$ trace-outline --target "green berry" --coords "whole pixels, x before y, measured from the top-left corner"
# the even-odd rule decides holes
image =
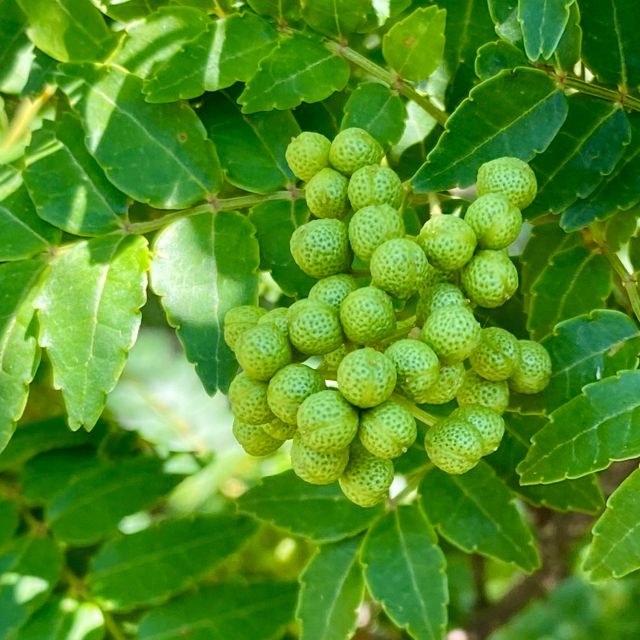
[[[302,402],[298,411],[298,428],[301,436],[306,445],[317,451],[327,453],[336,452],[348,446],[356,435],[359,423],[359,415],[357,410],[347,402],[340,392],[334,389],[328,389],[311,395]]]
[[[369,348],[363,348],[349,353],[340,363],[337,374],[338,389],[350,403],[362,408],[367,408],[376,406],[388,399],[395,387],[397,374],[393,361],[384,354]]]
[[[289,308],[287,317],[289,332],[289,337],[293,345],[302,353],[312,355],[322,355],[330,352],[339,347],[343,339],[343,335],[337,312],[327,304],[318,300],[303,299],[296,302]]]
[[[430,288],[420,299],[416,315],[419,324],[423,324],[430,315],[435,311],[439,309],[451,306],[465,306],[468,302],[465,296],[459,288],[450,283],[439,283]]]
[[[351,265],[352,255],[349,245],[346,225],[341,221],[336,219],[312,220],[297,228],[293,233],[290,240],[290,247],[291,253],[296,263],[307,275],[317,278],[321,278],[345,271]]]
[[[457,284],[458,280],[458,271],[449,272],[445,272],[435,268],[435,267],[428,262],[427,265],[426,275],[420,287],[420,294],[424,296],[434,286],[441,283]],[[419,237],[418,242],[419,246],[423,246]]]
[[[297,425],[297,414],[301,403],[309,396],[325,389],[324,378],[313,369],[303,364],[290,364],[278,371],[270,381],[268,385],[267,396],[268,405],[276,416],[289,425]]]
[[[439,270],[449,272],[462,268],[471,258],[475,249],[477,241],[472,228],[463,219],[452,215],[441,214],[434,216],[425,223],[420,232],[418,242],[423,249],[430,263]]]
[[[349,456],[349,449],[345,448],[335,452],[325,453],[316,451],[305,444],[300,436],[296,435],[293,440],[291,451],[291,459],[292,467],[297,476],[308,483],[316,485],[324,485],[333,483],[341,476],[348,462]]]
[[[480,197],[469,206],[464,218],[473,230],[477,238],[478,246],[484,249],[498,250],[507,248],[518,236],[522,223],[522,215],[519,209],[511,204],[504,195],[496,193],[489,193]]]
[[[424,403],[422,399],[425,393],[438,379],[440,366],[437,356],[431,348],[419,340],[402,339],[395,342],[386,349],[385,354],[395,364],[397,373],[397,389],[419,403]]]
[[[259,319],[267,313],[266,309],[257,306],[249,305],[244,305],[233,308],[226,313],[224,320],[224,337],[225,341],[230,348],[234,350],[238,338],[246,331],[254,327],[259,321]]]
[[[513,373],[520,358],[520,346],[516,337],[504,329],[496,327],[491,327],[482,330],[479,344],[474,350],[469,357],[470,364],[479,375],[488,380],[499,381],[508,379]]]
[[[548,385],[552,371],[552,364],[549,354],[543,346],[535,342],[528,340],[519,340],[521,356],[509,381],[510,388],[517,393],[533,394],[540,392]]]
[[[358,345],[375,343],[389,336],[396,328],[396,318],[391,298],[384,292],[374,287],[369,286],[357,290],[349,294],[342,303],[340,309],[340,319],[343,329],[349,340]]]
[[[372,205],[386,204],[396,208],[400,205],[402,198],[402,184],[398,175],[389,168],[376,164],[363,167],[354,172],[349,181],[348,188],[348,197],[354,211]]]
[[[348,180],[340,173],[330,168],[324,168],[311,179],[305,189],[305,196],[308,208],[317,218],[344,218],[349,208],[349,204],[347,196]]]
[[[537,195],[537,183],[535,175],[527,163],[513,157],[502,157],[483,164],[478,171],[477,180],[477,195],[481,196],[489,193],[499,193],[505,196],[511,204],[522,210],[531,204]]]
[[[469,405],[459,408],[452,412],[451,418],[462,420],[471,423],[478,431],[482,439],[482,456],[488,455],[494,452],[499,446],[505,431],[505,424],[502,416],[488,408],[480,405]]]
[[[339,479],[339,484],[345,496],[351,501],[364,508],[372,507],[384,500],[392,483],[394,475],[393,463],[389,460],[382,459],[370,453],[359,443],[355,443],[350,447],[349,461],[343,473]]]
[[[289,166],[296,177],[304,181],[308,181],[321,170],[329,165],[329,154],[331,146],[331,142],[324,136],[318,133],[312,132],[303,132],[291,141],[285,152],[285,157]]]
[[[404,454],[415,442],[417,435],[417,428],[415,419],[408,410],[397,402],[389,401],[362,412],[358,435],[361,442],[368,451],[379,458],[388,459],[396,458]]]
[[[276,417],[270,408],[267,399],[267,391],[268,385],[264,382],[252,378],[244,372],[240,372],[233,380],[230,385],[228,394],[231,405],[233,415],[241,421],[251,424],[262,424]]]
[[[277,440],[287,440],[292,439],[297,432],[297,425],[292,425],[285,422],[278,418],[274,418],[274,419],[265,423],[260,425],[267,434]]]
[[[290,363],[292,359],[291,345],[286,336],[273,324],[269,323],[253,327],[244,333],[236,342],[236,357],[243,370],[250,376],[258,380],[267,381],[280,369]]]
[[[427,319],[422,329],[420,339],[432,348],[443,364],[452,364],[465,360],[477,345],[480,338],[481,327],[470,310],[464,307],[458,306],[449,306],[434,311]]]
[[[359,128],[349,128],[338,133],[331,144],[329,159],[332,166],[343,174],[349,176],[359,169],[368,165],[379,164],[384,154],[382,147],[367,131]]]
[[[389,205],[371,205],[358,210],[353,216],[349,224],[348,234],[352,249],[357,256],[365,262],[369,262],[375,250],[386,241],[396,238],[402,238],[405,234],[404,221],[398,212]]]
[[[346,345],[343,343],[335,350],[329,353],[324,355],[323,363],[328,371],[337,371],[340,364],[344,358],[349,352]]]
[[[476,305],[487,308],[494,308],[500,306],[513,296],[517,290],[519,282],[517,269],[506,253],[502,251],[482,250],[477,253],[465,267],[462,272],[462,287],[471,301]]]
[[[283,335],[288,335],[287,315],[288,309],[285,307],[278,307],[268,312],[259,319],[258,324],[270,323],[273,324],[285,334]]]
[[[354,291],[358,288],[355,280],[351,275],[345,274],[339,274],[321,279],[315,284],[311,288],[308,295],[309,299],[318,300],[327,304],[338,312],[342,302],[348,294]]]
[[[485,379],[480,376],[473,370],[468,370],[465,375],[465,379],[456,396],[457,401],[460,406],[473,405],[478,404],[487,407],[500,415],[504,413],[509,403],[509,388],[506,381],[490,381]]]
[[[445,404],[453,400],[464,383],[465,377],[465,366],[460,362],[455,364],[441,366],[439,375],[437,379],[431,386],[415,399],[418,404],[427,404],[438,405]]]
[[[383,290],[393,297],[403,300],[416,293],[427,272],[427,260],[421,248],[413,241],[401,238],[384,241],[374,252],[371,259],[370,268],[373,285]]]
[[[425,448],[431,461],[444,472],[457,475],[466,473],[476,466],[482,456],[482,437],[473,424],[463,420],[450,417],[430,428],[425,438]]]
[[[232,432],[235,438],[238,442],[248,454],[256,457],[265,456],[277,450],[283,444],[283,440],[276,439],[267,434],[264,430],[261,425],[255,425],[244,423],[236,418],[233,423]]]

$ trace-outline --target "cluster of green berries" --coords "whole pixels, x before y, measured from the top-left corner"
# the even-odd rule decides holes
[[[384,153],[379,143],[364,130],[354,128],[341,131],[332,142],[318,133],[304,132],[292,141],[285,154],[293,173],[306,183],[307,206],[316,218],[296,229],[289,244],[295,262],[307,274],[317,279],[306,298],[268,312],[257,306],[240,306],[226,313],[223,334],[243,370],[231,383],[229,396],[234,417],[233,435],[250,455],[267,455],[292,438],[291,463],[297,476],[319,486],[337,481],[348,500],[367,508],[385,499],[394,476],[394,461],[412,447],[418,435],[414,404],[444,404],[456,399],[460,407],[428,430],[424,446],[432,462],[447,473],[463,474],[498,447],[505,430],[502,414],[508,406],[510,389],[520,393],[537,393],[547,385],[552,370],[546,349],[533,341],[519,340],[503,328],[481,328],[473,313],[474,306],[496,307],[511,297],[518,287],[518,273],[504,250],[517,237],[522,221],[520,212],[536,195],[536,180],[527,164],[508,157],[483,164],[478,177],[478,197],[463,219],[452,215],[434,215],[423,227],[418,238],[407,237],[400,209],[404,187],[396,173],[381,164]],[[354,255],[369,267],[370,277],[355,279],[352,269]],[[398,322],[399,311],[414,308],[415,315]],[[304,362],[319,356],[323,361],[315,367]]]

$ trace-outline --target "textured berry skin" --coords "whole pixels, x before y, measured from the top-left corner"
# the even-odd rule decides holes
[[[421,248],[413,241],[402,238],[385,241],[373,253],[370,264],[370,268],[372,279],[372,284],[394,297],[403,300],[417,292],[426,275],[427,269],[427,260]]]
[[[339,347],[343,339],[343,335],[337,312],[330,306],[318,300],[303,299],[294,303],[288,310],[287,317],[289,332],[289,337],[292,343],[300,352],[311,355],[322,355],[330,352]]]
[[[430,459],[438,468],[447,473],[457,475],[466,473],[476,466],[482,455],[482,438],[476,428],[470,423],[466,421],[449,417],[449,418],[431,427],[425,438],[425,448]]]
[[[482,330],[479,344],[469,357],[470,364],[479,375],[488,380],[499,381],[508,379],[513,373],[520,358],[520,346],[516,337],[504,329],[496,327],[491,327]]]
[[[348,234],[352,249],[357,256],[365,262],[369,262],[375,250],[386,241],[396,238],[402,238],[405,234],[404,221],[398,212],[389,205],[371,205],[358,210],[353,216],[349,224]]]
[[[418,323],[423,324],[430,315],[436,310],[450,306],[465,306],[467,303],[467,299],[460,289],[451,283],[438,283],[432,287],[421,297],[416,314]]]
[[[274,324],[266,323],[252,328],[245,332],[236,342],[236,357],[243,370],[250,376],[258,380],[267,381],[280,369],[290,363],[292,359],[291,345],[288,339]]]
[[[323,169],[310,180],[305,190],[305,198],[310,211],[318,218],[343,218],[349,209],[349,204],[347,194],[348,180],[340,173],[328,167]]]
[[[397,389],[420,404],[425,402],[422,399],[425,393],[438,379],[440,366],[437,356],[429,346],[419,340],[401,339],[389,346],[384,353],[395,364],[397,373]]]
[[[537,195],[537,183],[535,175],[529,165],[517,158],[511,157],[502,157],[483,164],[478,171],[477,180],[477,195],[481,196],[489,193],[499,193],[505,196],[511,204],[522,210],[531,204]]]
[[[342,272],[350,266],[352,259],[352,253],[349,245],[346,226],[342,221],[335,219],[327,219],[323,220],[314,220],[299,227],[293,232],[290,242],[290,249],[295,262],[307,275],[317,278],[322,278]]]
[[[356,435],[359,424],[359,412],[347,402],[340,392],[334,389],[328,389],[312,395],[305,399],[300,406],[298,413],[298,427],[301,436],[306,445],[319,452],[328,453],[336,452],[347,447]]]
[[[391,169],[376,164],[360,168],[351,176],[348,186],[348,197],[354,211],[370,205],[386,204],[396,208],[400,205],[402,198],[402,184],[398,175]]]
[[[519,282],[517,269],[504,251],[481,250],[477,253],[465,267],[462,272],[462,286],[468,297],[474,304],[487,308],[494,308],[500,306],[513,296],[517,290]]]
[[[284,333],[284,335],[288,336],[287,314],[288,310],[286,307],[278,307],[268,312],[259,319],[258,324],[270,323],[273,324]]]
[[[471,259],[477,243],[475,235],[471,227],[462,219],[452,215],[441,214],[434,216],[425,223],[420,232],[418,242],[423,249],[430,263],[439,270],[447,272],[454,271],[461,268]]]
[[[465,367],[461,362],[451,365],[445,365],[441,367],[439,375],[436,381],[416,399],[416,403],[438,405],[445,404],[453,400],[464,383],[465,377]]]
[[[374,287],[364,287],[349,294],[342,303],[340,309],[340,319],[344,332],[351,341],[356,344],[373,344],[389,336],[396,329],[396,318],[391,298],[384,292]]]
[[[233,415],[241,421],[251,424],[262,424],[276,417],[270,409],[267,399],[267,391],[268,385],[264,382],[251,378],[247,373],[241,371],[233,380],[230,385],[228,395],[231,405]]]
[[[338,389],[351,404],[361,408],[373,407],[387,400],[395,388],[397,374],[393,361],[384,354],[370,348],[362,348],[348,354],[340,363],[337,374]]]
[[[285,423],[285,422],[278,418],[274,418],[274,419],[265,423],[260,425],[266,433],[276,440],[287,440],[292,439],[297,432],[297,426]]]
[[[366,508],[373,507],[384,499],[393,480],[394,470],[392,462],[374,456],[359,443],[355,443],[351,446],[348,464],[339,480],[339,484],[344,494],[349,500],[362,507]]]
[[[459,279],[458,275],[459,271],[445,272],[435,268],[434,266],[429,263],[428,264],[425,278],[420,288],[421,295],[426,295],[430,290],[434,286],[441,283],[447,283],[456,285]],[[422,245],[419,237],[418,242],[419,246],[423,246]]]
[[[532,394],[540,392],[548,385],[552,370],[552,364],[548,353],[543,346],[535,342],[527,340],[519,340],[521,356],[519,361],[512,376],[509,380],[509,385],[513,391],[519,393]]]
[[[329,155],[329,161],[335,169],[345,175],[349,176],[359,169],[368,165],[379,164],[384,154],[382,147],[367,131],[359,128],[349,128],[338,133],[331,144]]]
[[[388,459],[397,458],[406,452],[415,442],[417,435],[417,428],[415,419],[407,409],[396,402],[389,401],[362,412],[358,435],[363,446],[371,453],[379,458]]]
[[[336,481],[342,474],[349,460],[349,449],[347,448],[331,453],[322,453],[308,447],[303,441],[300,436],[296,435],[293,440],[291,451],[291,459],[292,467],[297,476],[306,482],[316,485],[326,485]]]
[[[452,364],[465,360],[477,345],[480,338],[481,327],[470,310],[464,307],[458,306],[450,306],[436,310],[429,316],[424,325],[421,334],[420,339],[432,348],[443,364]]]
[[[304,181],[308,181],[321,170],[329,165],[329,154],[331,146],[331,142],[324,136],[318,133],[312,132],[303,132],[291,141],[285,152],[285,157],[289,166],[296,177]]]
[[[473,405],[478,404],[486,407],[501,415],[504,413],[509,403],[509,388],[506,381],[489,381],[479,376],[476,372],[471,369],[466,372],[464,382],[456,396],[457,401],[460,406]]]
[[[233,351],[238,338],[246,331],[254,327],[258,323],[259,319],[267,313],[266,309],[256,306],[244,305],[229,310],[225,316],[224,321],[224,340]]]
[[[335,350],[329,353],[324,355],[323,363],[328,371],[337,371],[340,364],[344,358],[349,352],[346,345],[343,344]]]
[[[232,431],[235,438],[238,442],[248,454],[256,457],[265,456],[277,450],[283,444],[283,440],[276,439],[267,434],[260,425],[253,425],[242,422],[236,418],[233,423]]]
[[[479,198],[469,206],[464,218],[471,227],[476,235],[479,248],[496,250],[506,249],[518,236],[522,223],[522,215],[519,209],[511,204],[506,197],[498,193],[488,193]]]
[[[482,456],[488,455],[494,452],[499,446],[505,431],[505,424],[502,416],[488,408],[480,405],[469,405],[455,409],[449,417],[465,421],[471,423],[478,431],[482,439]]]
[[[289,425],[296,425],[299,406],[309,396],[325,389],[324,379],[314,370],[304,364],[290,364],[278,371],[269,382],[267,392],[267,402],[273,414]]]
[[[347,274],[337,274],[339,275],[330,276],[322,279],[312,286],[309,292],[309,299],[318,300],[327,304],[338,312],[341,304],[348,294],[358,289],[355,279],[351,276]]]

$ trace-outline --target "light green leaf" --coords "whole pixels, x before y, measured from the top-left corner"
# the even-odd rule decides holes
[[[501,71],[527,65],[527,59],[519,48],[502,40],[487,43],[478,50],[475,62],[475,72],[480,79],[486,80],[496,75]]]
[[[14,0],[0,0],[0,14],[3,18],[0,22],[0,91],[4,93],[12,93],[19,94],[25,85],[29,74],[29,70],[34,57],[34,48],[26,34],[27,22],[26,18]]]
[[[368,17],[372,17],[373,9],[371,0],[306,0],[301,2],[302,16],[306,23],[315,31],[331,38],[345,40],[356,31],[361,31],[366,24]]]
[[[541,58],[546,59],[551,57],[559,43],[569,19],[570,7],[576,0],[518,0],[518,20],[522,29],[525,50],[529,59],[535,62]]]
[[[233,353],[224,341],[223,330],[224,317],[231,308],[241,305],[257,303],[259,249],[253,225],[238,212],[222,212],[214,214],[205,214],[182,219],[165,228],[156,238],[154,246],[154,258],[151,271],[151,284],[156,294],[161,297],[170,324],[175,327],[189,361],[196,365],[196,371],[208,393],[212,394],[219,389],[226,392],[238,368]]]
[[[502,480],[497,477],[493,469],[483,460],[474,469],[462,475],[449,475],[436,468],[429,471],[423,480],[419,490],[426,515],[443,537],[466,553],[476,552],[517,566],[529,573],[540,566],[540,560],[532,533],[523,520],[514,500],[514,496]]]
[[[19,506],[17,502],[6,500],[0,500],[0,548],[12,538],[20,523],[19,512]]]
[[[410,506],[401,506],[388,512],[372,526],[366,537],[362,554],[362,561],[365,567],[365,579],[372,597],[381,604],[387,614],[399,628],[404,629],[416,640],[441,640],[444,636],[447,620],[447,610],[448,596],[445,558],[437,543],[437,539],[432,527],[417,503]]]
[[[178,209],[186,207],[220,188],[222,180],[218,159],[212,144],[206,137],[202,124],[187,104],[149,105],[141,94],[142,80],[118,67],[68,64],[62,66],[63,74],[59,79],[60,85],[68,96],[74,110],[81,119],[86,135],[85,142],[89,151],[104,170],[109,180],[122,191],[134,199],[162,209]]]
[[[40,345],[46,348],[52,365],[54,387],[61,390],[67,409],[70,429],[77,430],[83,425],[88,431],[95,425],[105,405],[107,395],[115,386],[125,364],[127,353],[135,342],[141,319],[139,310],[146,301],[147,270],[150,264],[146,238],[140,236],[104,236],[87,241],[77,242],[52,261],[40,295],[36,302],[41,329],[39,339]]]

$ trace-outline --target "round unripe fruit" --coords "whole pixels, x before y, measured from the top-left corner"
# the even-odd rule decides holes
[[[233,415],[241,421],[251,424],[262,424],[275,418],[275,416],[269,406],[267,399],[267,383],[252,378],[246,373],[241,371],[233,380],[230,385],[228,394],[231,405]]]
[[[488,193],[479,198],[469,206],[464,218],[473,230],[477,238],[478,246],[484,249],[498,250],[507,248],[518,236],[522,223],[522,215],[519,209],[511,204],[504,195],[496,193]]]
[[[426,272],[426,276],[421,285],[420,290],[421,295],[425,295],[429,292],[431,288],[438,284],[443,283],[456,284],[458,281],[458,271],[449,272],[445,272],[435,268],[434,266],[429,263],[428,264]],[[420,239],[418,237],[418,244],[422,246]]]
[[[521,354],[520,358],[512,376],[509,380],[509,386],[517,393],[533,394],[541,391],[548,385],[552,371],[552,364],[549,354],[543,346],[535,342],[528,340],[519,340]]]
[[[460,406],[473,405],[478,404],[486,407],[501,415],[504,413],[509,403],[509,388],[506,381],[492,381],[486,380],[480,376],[473,370],[468,370],[465,375],[465,379],[456,396],[457,401]]]
[[[394,472],[393,463],[389,460],[385,460],[373,455],[357,442],[350,447],[349,461],[345,470],[339,479],[339,484],[345,496],[351,501],[364,508],[373,507],[384,499],[387,494],[393,480]]]
[[[422,329],[420,339],[432,348],[443,364],[452,364],[465,360],[477,345],[480,338],[481,327],[470,310],[464,307],[458,306],[449,306],[434,311],[427,319]]]
[[[337,371],[340,364],[344,358],[349,352],[346,345],[343,344],[335,350],[329,353],[324,355],[323,363],[328,371]]]
[[[383,290],[393,297],[403,300],[408,298],[418,291],[419,287],[426,275],[427,269],[427,260],[421,248],[413,241],[402,238],[385,241],[374,252],[371,259],[370,268],[373,285]]]
[[[438,378],[440,365],[437,356],[431,348],[421,341],[409,339],[401,339],[389,346],[385,352],[388,358],[395,363],[397,374],[397,389],[419,403],[423,403],[422,397]]]
[[[396,458],[404,454],[415,442],[417,435],[417,428],[415,419],[407,409],[396,402],[389,401],[362,412],[358,435],[361,442],[368,451],[379,458],[388,459]]]
[[[355,254],[365,262],[369,262],[375,250],[386,241],[396,238],[402,238],[405,234],[404,221],[398,212],[389,205],[372,205],[363,208],[356,212],[350,221],[348,232],[351,246]]]
[[[482,456],[488,455],[494,452],[499,446],[505,431],[505,424],[502,416],[488,408],[480,405],[468,405],[457,409],[453,411],[450,417],[471,423],[478,431],[482,439]]]
[[[356,344],[373,344],[389,336],[396,328],[396,319],[392,301],[388,294],[372,286],[359,289],[349,294],[342,303],[340,309],[340,319],[344,332],[351,341]]]
[[[352,259],[352,253],[349,245],[346,225],[341,221],[336,219],[312,220],[297,228],[293,233],[290,240],[290,250],[297,265],[309,276],[319,278],[330,276],[345,270],[350,266]]]
[[[402,198],[402,184],[398,175],[389,168],[375,164],[358,169],[349,180],[348,189],[348,197],[354,211],[372,205],[386,204],[395,208],[400,205]]]
[[[337,374],[338,387],[343,396],[352,404],[361,408],[373,407],[387,400],[395,388],[397,374],[393,361],[384,354],[369,348],[362,348],[348,354],[340,363]]]
[[[267,402],[273,414],[289,425],[296,425],[298,409],[303,401],[308,397],[325,389],[325,382],[321,375],[306,365],[300,364],[291,364],[278,371],[269,382],[267,392]]]
[[[464,383],[465,377],[465,368],[462,362],[454,364],[441,366],[438,378],[431,386],[415,399],[418,404],[427,404],[438,405],[445,404],[453,400]]]
[[[439,309],[451,306],[465,306],[467,303],[467,299],[460,289],[451,283],[439,283],[430,288],[421,298],[418,304],[417,316],[418,322],[423,323],[435,311]]]
[[[289,424],[278,418],[274,418],[274,419],[265,423],[260,425],[267,434],[277,440],[285,440],[292,439],[297,432],[297,426]]]
[[[317,451],[327,453],[336,452],[347,447],[356,435],[359,423],[359,413],[345,399],[340,392],[334,389],[328,389],[312,395],[305,399],[298,410],[298,428],[301,436],[306,445]]]
[[[432,217],[424,224],[420,232],[418,240],[419,244],[423,248],[429,262],[438,269],[442,271],[454,271],[463,267],[471,258],[475,249],[477,242],[474,232],[467,222],[460,218],[452,215],[440,214]]]
[[[233,423],[232,431],[235,438],[238,442],[248,454],[256,457],[265,456],[277,450],[283,444],[283,440],[276,439],[267,434],[260,425],[253,425],[242,422],[236,418]]]
[[[327,304],[338,312],[341,304],[348,294],[354,291],[358,288],[355,280],[351,275],[345,274],[339,274],[321,279],[311,287],[308,297],[313,300],[318,300]]]
[[[347,196],[348,180],[340,173],[330,168],[324,168],[311,179],[305,189],[305,198],[310,211],[319,218],[343,218],[347,213],[349,204]]]
[[[297,476],[306,482],[316,485],[325,485],[336,481],[342,474],[348,462],[350,449],[346,448],[332,453],[324,453],[316,451],[305,444],[299,435],[295,435],[291,450],[291,459],[292,467]]]
[[[338,313],[328,305],[318,300],[303,299],[294,303],[288,310],[287,319],[289,331],[289,337],[293,345],[302,353],[313,355],[322,355],[330,352],[339,347],[343,339],[342,329],[338,317]]]
[[[479,344],[474,350],[469,357],[470,364],[479,375],[488,380],[499,381],[508,379],[513,373],[520,358],[520,346],[516,337],[504,329],[496,327],[491,327],[482,330]]]
[[[278,307],[268,312],[259,319],[258,324],[262,324],[269,323],[273,324],[285,334],[283,335],[288,335],[287,315],[288,309],[285,307]]]
[[[321,170],[329,165],[329,154],[331,146],[331,142],[324,136],[315,132],[303,132],[291,141],[285,152],[285,157],[289,166],[296,177],[304,181],[308,181]]]
[[[531,204],[537,195],[537,183],[535,175],[527,163],[513,157],[502,157],[483,164],[478,171],[477,180],[477,195],[481,196],[489,193],[499,193],[506,197],[511,204],[522,210]]]
[[[226,313],[224,320],[224,340],[233,351],[238,338],[246,331],[254,327],[258,323],[259,319],[267,313],[266,309],[256,306],[244,305],[233,308]]]
[[[512,297],[517,290],[519,282],[517,269],[504,251],[483,250],[478,252],[464,268],[462,274],[462,286],[470,300],[475,304],[487,308],[494,308],[500,306]]]
[[[273,324],[268,323],[258,325],[247,331],[237,340],[235,354],[240,365],[249,376],[258,380],[267,381],[280,369],[290,363],[292,359],[291,345],[287,337]]]
[[[482,456],[482,438],[476,428],[470,423],[466,421],[450,417],[430,428],[425,438],[425,448],[431,461],[444,472],[457,475],[466,473],[476,466]]]
[[[334,168],[343,174],[349,176],[359,169],[368,165],[379,164],[384,154],[382,147],[367,131],[359,128],[349,128],[338,133],[331,144],[329,155],[329,161]]]

